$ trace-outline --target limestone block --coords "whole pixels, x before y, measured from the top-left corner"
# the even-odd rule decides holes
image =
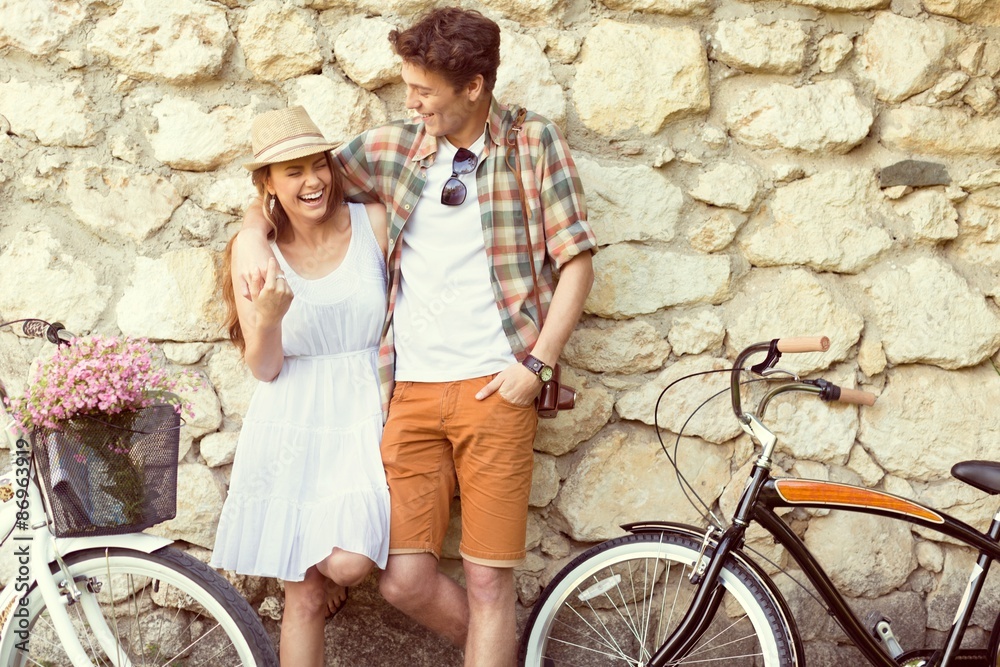
[[[944,566],[944,550],[938,545],[929,541],[919,541],[916,546],[916,555],[920,566],[932,572],[938,573],[942,571]]]
[[[1000,6],[993,0],[923,0],[922,5],[927,12],[950,17],[969,24],[988,26],[1000,26]]]
[[[573,366],[595,372],[608,372],[630,374],[642,373],[659,369],[670,353],[671,347],[651,324],[636,320],[629,320],[604,327],[579,328],[572,333],[563,350],[562,358]]]
[[[255,379],[236,348],[230,345],[226,345],[216,351],[209,360],[207,366],[207,374],[218,396],[224,413],[227,417],[241,419],[246,413],[252,396],[257,384]]]
[[[547,56],[556,62],[563,64],[569,64],[575,61],[583,42],[575,35],[550,27],[541,29],[536,33],[545,43],[545,52]]]
[[[194,438],[214,432],[221,427],[223,418],[220,403],[217,395],[207,381],[203,379],[199,387],[193,390],[181,391],[177,392],[184,402],[191,404],[191,412],[184,414],[185,422],[181,431]]]
[[[896,211],[911,222],[914,236],[918,239],[933,242],[956,238],[958,234],[958,213],[956,209],[942,192],[934,190],[919,190],[900,200],[895,205]]]
[[[727,111],[726,121],[732,135],[743,144],[756,149],[773,149],[778,148],[811,153],[846,153],[859,144],[867,137],[873,121],[872,111],[856,94],[850,82],[842,79],[832,79],[796,88],[785,84],[773,84],[748,90]]]
[[[554,17],[562,15],[565,0],[483,0],[482,4],[491,12],[526,25],[551,25]]]
[[[218,264],[216,254],[204,247],[164,252],[159,258],[140,256],[136,258],[129,284],[116,309],[118,326],[124,334],[163,340],[186,341],[219,340],[223,335],[221,324],[223,316],[222,304],[217,291]]]
[[[661,399],[657,416],[660,427],[676,434],[690,417],[682,435],[696,437],[715,444],[724,443],[738,436],[742,430],[732,411],[727,392],[695,412],[703,402],[729,386],[730,376],[724,372],[717,372],[685,379],[673,386]],[[618,413],[623,419],[637,420],[650,425],[654,424],[654,409],[661,393],[670,384],[688,374],[710,371],[721,371],[732,365],[725,360],[707,356],[689,356],[682,358],[663,371],[653,380],[622,394],[615,406]]]
[[[616,319],[624,319],[672,306],[699,303],[720,303],[728,297],[731,277],[729,257],[682,254],[664,249],[627,244],[617,244],[604,249],[594,257],[595,282],[585,305],[586,312]]]
[[[913,365],[897,367],[889,377],[875,405],[862,410],[859,440],[886,472],[917,480],[947,479],[951,465],[960,460],[990,460],[995,455],[996,439],[994,434],[1000,429],[1000,417],[996,410],[1000,389],[996,373],[989,363],[973,368],[950,372],[929,366]]]
[[[679,356],[690,354],[698,354],[715,349],[722,345],[725,334],[725,327],[721,319],[715,311],[710,309],[703,309],[675,317],[669,330],[668,339],[674,353]]]
[[[952,97],[962,89],[970,79],[969,75],[960,71],[954,71],[945,75],[925,94],[927,103],[931,105],[935,105]]]
[[[621,427],[601,433],[584,451],[579,463],[564,483],[554,505],[569,524],[569,534],[574,540],[599,541],[621,534],[620,524],[644,517],[659,516],[669,507],[671,519],[683,522],[699,521],[700,517],[690,505],[677,484],[674,471],[660,449],[652,429],[645,427]],[[695,438],[683,438],[679,452],[679,464],[688,480],[706,503],[711,506],[729,481],[729,460],[733,447],[707,444]]]
[[[529,511],[526,532],[526,550],[532,550],[541,544],[546,526],[544,522],[535,512]]]
[[[998,99],[990,79],[976,81],[967,91],[962,94],[961,99],[974,110],[977,114],[987,114],[996,107]]]
[[[364,12],[370,15],[409,16],[417,16],[433,8],[433,4],[427,0],[304,0],[304,6],[312,9],[323,10],[333,9],[354,12]],[[332,12],[338,20],[342,20],[342,13]]]
[[[396,27],[380,18],[366,18],[354,22],[338,36],[333,45],[334,54],[338,63],[349,78],[363,88],[370,91],[392,82],[400,80],[401,60],[394,52],[388,40],[388,33]]]
[[[940,108],[907,105],[886,110],[880,114],[880,140],[887,148],[903,152],[958,156],[983,154],[988,155],[1000,155],[1000,119],[993,117],[983,117],[973,116],[960,109],[948,107]]]
[[[866,336],[862,341],[859,348],[857,360],[861,371],[869,377],[873,377],[880,374],[887,367],[887,360],[882,345],[881,341],[871,336]]]
[[[997,351],[1000,346],[1000,319],[987,304],[982,295],[970,287],[962,277],[941,260],[929,257],[920,257],[911,261],[876,267],[864,276],[861,284],[867,298],[864,302],[869,316],[881,332],[886,357],[892,364],[926,363],[952,369],[978,364]]]
[[[200,453],[209,467],[216,467],[226,465],[233,462],[239,437],[239,432],[215,432],[205,436],[200,442]]]
[[[889,8],[891,0],[789,0],[789,4],[806,6],[828,11],[837,12],[851,12],[875,9]],[[752,0],[757,2],[761,2],[765,0]]]
[[[50,55],[56,49],[63,38],[76,29],[86,17],[86,11],[80,2],[72,1],[42,0],[0,0],[0,16],[4,17],[0,25],[0,49],[12,46],[36,56]]]
[[[848,36],[842,33],[835,33],[824,36],[817,45],[817,58],[820,71],[826,73],[835,72],[853,49],[853,42]]]
[[[797,460],[802,459],[840,466],[847,464],[859,427],[858,410],[856,406],[837,403],[823,403],[814,396],[798,394],[788,394],[777,397],[768,408],[768,424],[778,437],[778,451],[786,452]],[[855,388],[853,378],[843,374],[824,376],[841,387]]]
[[[856,70],[858,75],[873,88],[878,99],[891,103],[896,103],[929,88],[935,81],[949,45],[949,35],[940,23],[907,18],[890,12],[880,12],[875,17],[867,31],[859,40],[857,47]]]
[[[668,120],[707,112],[710,105],[707,57],[698,32],[690,27],[658,27],[602,20],[588,33],[582,49],[573,89],[575,103],[581,120],[585,126],[601,134],[612,136],[636,129],[647,135],[656,134]]]
[[[143,173],[130,168],[112,163],[106,166],[78,166],[68,173],[66,190],[71,210],[81,222],[103,237],[113,239],[120,235],[125,235],[137,242],[143,242],[164,226],[183,200],[171,183],[157,174]]]
[[[884,476],[884,472],[878,465],[867,451],[861,445],[855,445],[852,450],[846,466],[859,476],[864,486],[873,487],[879,483]]]
[[[539,419],[534,446],[535,450],[558,456],[568,453],[600,431],[608,422],[612,415],[614,400],[613,396],[597,382],[576,373],[569,367],[563,366],[561,370],[561,381],[577,390],[575,409],[560,412],[555,419]]]
[[[0,310],[6,320],[18,318],[45,316],[59,319],[72,331],[82,334],[93,330],[102,312],[108,307],[112,294],[112,288],[100,281],[92,268],[66,248],[46,230],[33,229],[16,233],[4,246],[0,259]],[[86,248],[77,248],[79,252],[86,253]]]
[[[781,269],[752,272],[741,284],[739,293],[731,300],[727,310],[728,328],[727,345],[730,357],[734,357],[744,348],[754,343],[784,337],[826,335],[830,340],[829,351],[784,355],[779,364],[781,368],[804,374],[823,369],[845,358],[859,339],[865,321],[839,294],[831,290],[811,273],[802,269]]]
[[[639,12],[675,15],[685,15],[703,13],[711,8],[711,0],[600,0],[608,8],[626,12]]]
[[[672,240],[684,206],[684,198],[681,190],[652,168],[642,165],[618,166],[603,166],[595,161],[581,155],[575,159],[586,194],[589,220],[600,245],[609,245],[627,241]]]
[[[1000,185],[1000,169],[992,168],[974,173],[959,182],[961,188],[969,192],[973,192],[990,188]]]
[[[747,220],[747,216],[735,210],[725,209],[710,209],[701,220],[697,222],[689,229],[688,240],[693,249],[707,253],[717,252],[726,248],[731,243]]]
[[[157,80],[175,83],[187,83],[211,79],[220,73],[228,53],[235,41],[228,25],[225,10],[216,4],[202,0],[173,0],[167,3],[156,0],[124,0],[114,15],[99,22],[94,29],[89,45],[90,51],[107,56],[113,66],[130,76],[142,80]]]
[[[892,245],[892,236],[883,228],[897,217],[882,197],[870,172],[863,170],[836,170],[832,169],[776,189],[769,207],[763,207],[739,242],[749,261],[756,266],[803,265],[823,271],[854,273],[861,271]]]
[[[916,559],[913,554],[914,540],[907,523],[881,517],[845,512],[831,512],[828,516],[812,518],[804,536],[805,544],[824,567],[836,586],[848,596],[876,597],[887,594],[902,585],[916,566]],[[851,535],[851,540],[845,540],[844,535]]]
[[[501,29],[501,58],[494,94],[502,103],[526,108],[551,120],[561,127],[565,127],[567,110],[565,93],[553,75],[550,63],[538,41],[532,36]]]
[[[700,173],[696,187],[688,193],[694,198],[717,207],[734,208],[743,212],[748,212],[754,207],[763,187],[763,181],[755,169],[749,165],[740,163],[722,162],[707,171]]]
[[[211,471],[204,465],[193,463],[181,463],[178,469],[177,492],[177,516],[173,519],[150,528],[147,532],[176,540],[181,540],[210,549],[214,547],[216,529],[221,514],[224,497],[220,487]]]
[[[529,501],[529,507],[545,507],[558,495],[560,479],[554,457],[541,454],[535,454],[532,476],[532,486]]]
[[[269,81],[282,81],[318,71],[323,61],[313,20],[312,13],[280,0],[257,0],[246,11],[245,18],[238,30],[238,38],[246,59],[246,65],[256,78]],[[340,105],[350,104],[347,100],[339,100]]]
[[[372,93],[351,84],[338,77],[332,78],[322,75],[309,75],[298,78],[290,84],[288,91],[289,105],[302,105],[328,140],[334,143],[346,142],[367,129],[385,123],[388,119],[384,103]]]
[[[209,343],[181,343],[165,342],[159,346],[168,360],[176,364],[185,365],[192,365],[198,363],[212,347]]]
[[[225,105],[217,107],[206,113],[195,100],[167,95],[150,110],[157,123],[157,128],[146,135],[157,159],[175,169],[195,171],[210,171],[229,163],[239,156],[248,156],[251,152],[249,140],[250,126],[253,115],[248,108],[236,109]]]
[[[95,142],[97,129],[91,119],[91,102],[84,89],[81,80],[74,76],[60,82],[22,81],[12,78],[6,83],[0,81],[0,113],[9,123],[6,132],[32,140],[46,146],[82,147],[91,145]]]
[[[237,176],[229,176],[216,172],[193,181],[190,199],[195,201],[200,207],[206,210],[231,215],[241,216],[246,208],[251,197],[257,196],[257,192],[252,183],[248,172],[240,168]]]
[[[194,239],[201,242],[210,241],[217,231],[222,228],[225,223],[219,220],[220,214],[211,214],[198,206],[192,200],[188,199],[175,212],[171,219],[173,225],[179,226],[185,238]]]
[[[801,71],[805,60],[805,52],[808,35],[799,22],[781,19],[766,25],[751,17],[718,22],[712,41],[714,57],[725,64],[743,71],[784,74],[793,74]]]

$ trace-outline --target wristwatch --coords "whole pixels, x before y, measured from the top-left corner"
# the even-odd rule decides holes
[[[548,382],[552,377],[554,372],[552,367],[547,365],[540,360],[529,354],[522,363],[526,368],[537,376],[541,382]]]

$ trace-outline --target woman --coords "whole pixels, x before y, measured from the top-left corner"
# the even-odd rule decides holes
[[[285,581],[285,603],[280,646],[281,664],[295,666],[322,665],[325,618],[339,611],[346,601],[346,588],[363,580],[375,565],[384,569],[388,548],[389,497],[379,453],[382,418],[376,367],[379,339],[385,315],[386,212],[382,205],[345,204],[340,174],[328,151],[332,148],[301,106],[262,114],[252,124],[253,161],[245,164],[261,197],[274,255],[249,300],[234,297],[235,276],[228,267],[239,243],[230,242],[223,293],[228,309],[227,328],[254,376],[260,380],[243,423],[211,565],[243,574],[277,577]]]

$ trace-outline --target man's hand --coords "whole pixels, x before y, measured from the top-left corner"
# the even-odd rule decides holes
[[[251,299],[251,293],[256,294],[262,289],[269,260],[274,258],[267,237],[269,227],[261,209],[260,199],[256,199],[248,208],[244,214],[243,226],[234,245],[232,258],[233,272],[239,279],[240,292],[244,298]]]
[[[514,363],[502,371],[476,394],[477,400],[483,400],[495,392],[499,392],[500,396],[506,401],[515,405],[522,406],[530,405],[540,393],[542,384],[537,376],[519,363]]]

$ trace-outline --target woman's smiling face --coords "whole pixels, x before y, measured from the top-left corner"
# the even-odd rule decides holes
[[[326,217],[331,193],[332,175],[326,153],[319,153],[271,165],[266,182],[267,192],[276,196],[287,214],[292,221],[321,223]]]

